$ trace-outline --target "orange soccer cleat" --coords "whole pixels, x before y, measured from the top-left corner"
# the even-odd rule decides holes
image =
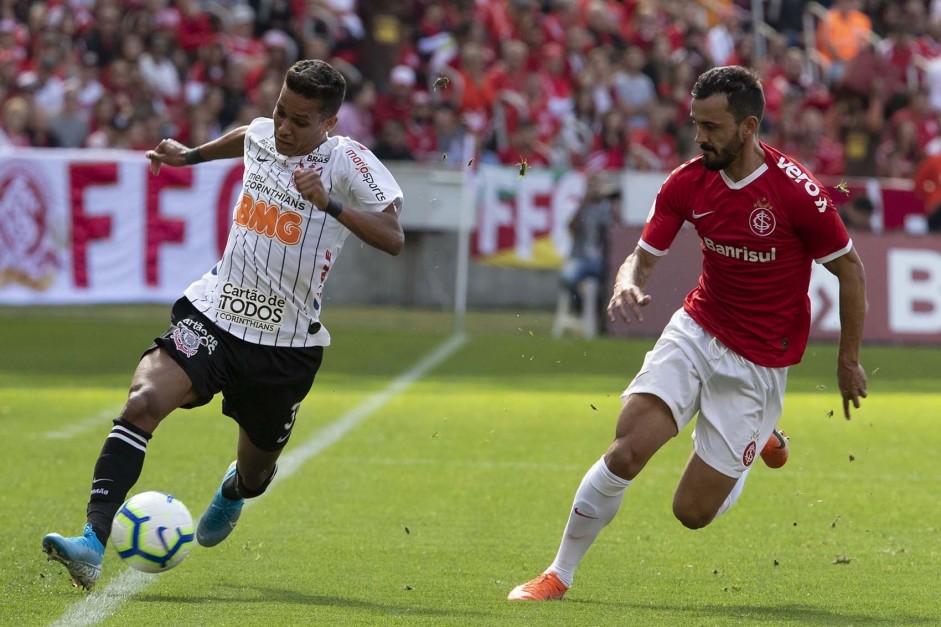
[[[555,572],[547,572],[526,583],[515,587],[508,595],[508,600],[531,600],[535,601],[556,600],[562,599],[568,588],[559,578]]]
[[[783,432],[775,429],[760,454],[762,459],[767,466],[771,468],[780,468],[788,461],[788,450],[789,439]]]

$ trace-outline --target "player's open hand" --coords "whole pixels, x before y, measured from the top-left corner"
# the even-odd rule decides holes
[[[866,390],[867,380],[865,371],[861,365],[857,363],[853,365],[846,365],[842,364],[838,365],[837,376],[838,384],[843,400],[844,415],[847,420],[851,419],[850,404],[855,408],[860,408],[860,398],[866,398],[867,394]]]
[[[304,199],[312,203],[320,210],[327,205],[329,201],[329,197],[319,174],[312,169],[298,169],[293,172],[295,187]]]
[[[190,149],[174,139],[163,139],[155,149],[147,151],[144,155],[151,161],[150,168],[153,175],[158,175],[162,164],[179,167],[186,165],[185,158],[185,153]]]
[[[647,305],[651,302],[651,297],[644,293],[642,289],[634,285],[624,285],[615,283],[613,293],[607,308],[609,318],[613,323],[615,320],[615,313],[618,313],[625,322],[630,323],[634,317],[639,323],[643,321],[641,308]]]

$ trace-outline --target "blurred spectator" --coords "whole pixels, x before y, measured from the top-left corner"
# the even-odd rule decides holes
[[[463,167],[472,155],[466,154],[465,145],[465,138],[467,130],[461,123],[456,110],[452,104],[444,102],[435,106],[433,117],[433,124],[437,141],[435,153],[437,158],[441,163],[450,167]]]
[[[525,118],[520,120],[518,126],[511,135],[509,145],[504,149],[497,152],[500,163],[507,165],[525,164],[529,167],[540,167],[549,166],[553,160],[551,150],[546,144],[539,140],[537,124],[532,120]]]
[[[384,123],[380,137],[373,145],[371,149],[375,156],[384,161],[414,161],[415,158],[408,146],[405,125],[399,119],[387,119]]]
[[[373,129],[373,112],[376,108],[377,97],[375,87],[371,81],[367,80],[361,83],[350,85],[347,90],[346,99],[339,109],[337,123],[332,130],[331,135],[354,137],[359,141],[368,146],[372,145],[375,140]]]
[[[177,9],[176,32],[176,41],[191,59],[198,54],[199,48],[214,41],[215,35],[209,14],[202,10],[198,0],[176,0]]]
[[[265,64],[265,45],[255,33],[255,12],[248,4],[238,4],[231,9],[230,16],[230,28],[221,45],[228,52],[227,56],[230,61],[239,65],[247,71],[252,71]]]
[[[596,118],[592,89],[588,86],[580,86],[575,93],[573,99],[573,109],[562,117],[554,148],[555,156],[552,160],[556,163],[576,167],[582,167],[586,157],[593,145],[596,131],[600,126]]]
[[[417,161],[432,161],[441,158],[437,150],[437,139],[433,121],[433,110],[430,93],[423,91],[417,91],[413,93],[410,117],[406,125],[407,140],[409,149]]]
[[[720,20],[707,31],[706,42],[710,56],[715,65],[720,66],[729,64],[743,35],[741,27],[738,7],[730,4],[721,11]]]
[[[375,136],[380,133],[387,119],[403,120],[408,118],[412,100],[412,95],[416,87],[416,74],[411,67],[403,65],[396,65],[390,72],[388,82],[388,90],[377,97],[372,115],[372,129],[371,136]]]
[[[874,210],[874,206],[870,198],[865,195],[858,195],[849,202],[843,204],[839,209],[840,216],[848,230],[862,232],[872,232],[872,217]]]
[[[817,44],[819,52],[829,62],[828,83],[833,84],[841,80],[847,63],[855,57],[863,45],[868,42],[872,34],[872,22],[866,14],[859,10],[860,4],[859,0],[836,0],[820,23],[817,32]]]
[[[917,167],[914,176],[915,192],[924,200],[929,232],[941,232],[941,150],[924,158]]]
[[[629,158],[629,164],[631,168],[644,171],[668,172],[680,165],[681,161],[679,154],[677,141],[671,130],[673,122],[673,111],[667,106],[658,106],[653,108],[649,116],[649,122],[646,128],[636,129],[629,134],[630,149]]]
[[[569,222],[568,229],[571,236],[571,247],[570,252],[560,274],[560,283],[569,293],[575,311],[581,311],[583,305],[579,285],[587,279],[593,278],[601,284],[605,283],[608,235],[613,227],[621,223],[619,193],[616,183],[609,181],[601,171],[591,171],[586,178],[584,195],[575,213]]]
[[[56,146],[64,148],[77,148],[82,146],[89,132],[89,128],[87,115],[83,110],[79,101],[79,95],[77,83],[73,82],[67,85],[64,92],[62,109],[50,120],[50,133]]]
[[[166,34],[157,31],[152,35],[146,49],[139,57],[138,68],[145,81],[161,96],[166,100],[175,101],[180,99],[182,95],[182,81],[177,69],[169,56],[171,43]]]
[[[876,91],[867,101],[858,95],[836,102],[836,113],[839,126],[840,140],[844,147],[844,175],[849,176],[873,176],[877,175],[876,153],[883,122],[883,107],[882,94]]]
[[[615,99],[617,105],[626,117],[628,129],[647,127],[648,118],[657,98],[657,92],[653,80],[642,71],[646,63],[646,57],[642,49],[636,46],[630,46],[623,54],[623,69],[617,72],[614,79]]]
[[[628,138],[623,117],[619,111],[613,109],[602,116],[600,132],[596,135],[594,144],[585,161],[586,168],[593,170],[622,169],[626,167],[629,149]]]
[[[32,145],[31,138],[28,131],[29,111],[29,105],[23,97],[12,97],[6,101],[2,108],[2,115],[0,115],[0,146],[28,147]]]
[[[84,48],[88,52],[94,54],[93,58],[100,68],[105,68],[120,54],[122,46],[122,36],[119,29],[121,16],[119,7],[115,4],[103,2],[97,5],[95,16],[90,28],[83,37]]]
[[[455,71],[448,73],[451,80],[451,96],[466,123],[472,132],[478,133],[483,132],[489,120],[491,108],[496,98],[496,94],[486,75],[485,50],[476,42],[467,42],[460,51],[459,65]]]

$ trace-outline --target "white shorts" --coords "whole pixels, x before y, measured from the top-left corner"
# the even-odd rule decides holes
[[[760,366],[735,353],[706,331],[681,308],[672,317],[653,349],[647,353],[642,368],[621,396],[622,400],[635,393],[649,393],[662,399],[670,409],[680,431],[699,413],[693,436],[696,454],[709,466],[730,477],[737,478],[751,465],[776,427],[782,412],[788,368],[773,368]]]

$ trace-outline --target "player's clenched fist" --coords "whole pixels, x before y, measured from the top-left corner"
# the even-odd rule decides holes
[[[307,170],[299,169],[294,171],[293,175],[296,188],[304,199],[314,204],[318,209],[322,210],[327,205],[329,198],[319,174],[313,170]]]
[[[190,148],[173,139],[163,139],[156,148],[145,153],[146,158],[150,160],[151,174],[158,175],[162,164],[179,167],[187,164],[185,160],[185,154]]]

